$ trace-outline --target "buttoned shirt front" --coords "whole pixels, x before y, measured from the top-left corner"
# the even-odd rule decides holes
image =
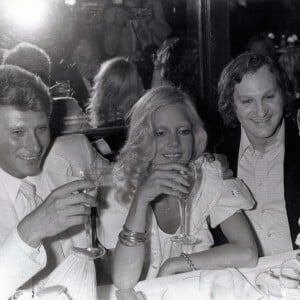
[[[244,129],[242,128],[238,162],[238,177],[244,181],[250,190],[257,203],[255,208],[245,212],[256,234],[262,251],[262,255],[270,255],[287,251],[292,250],[292,244],[290,232],[286,210],[284,196],[284,173],[283,169],[284,157],[285,124],[283,123],[272,144],[268,145],[264,153],[255,150],[249,140]]]

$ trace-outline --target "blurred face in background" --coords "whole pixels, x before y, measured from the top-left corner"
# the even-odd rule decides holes
[[[85,41],[81,41],[78,45],[74,51],[73,56],[73,60],[78,68],[82,76],[89,80],[92,80],[96,74],[98,70],[100,63],[99,56],[98,58],[97,52],[89,42]]]

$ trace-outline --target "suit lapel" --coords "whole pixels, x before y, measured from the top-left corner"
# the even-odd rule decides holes
[[[300,228],[298,225],[298,220],[300,216],[300,139],[296,127],[290,122],[286,121],[285,148],[284,171],[284,192],[286,205],[286,209],[289,222],[290,230],[294,249],[296,249],[295,241]]]

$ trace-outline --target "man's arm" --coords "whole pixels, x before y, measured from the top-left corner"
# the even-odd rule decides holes
[[[21,240],[15,227],[3,242],[0,248],[0,299],[7,299],[23,284],[45,267],[47,259],[44,247],[41,245],[36,248],[32,248]]]

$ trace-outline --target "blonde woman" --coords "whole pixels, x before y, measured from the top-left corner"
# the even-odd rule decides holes
[[[161,87],[148,91],[135,105],[132,111],[128,139],[115,166],[115,187],[113,197],[109,198],[107,211],[103,210],[102,226],[102,241],[111,243],[110,247],[117,245],[115,250],[112,274],[115,285],[119,288],[131,288],[139,281],[144,266],[146,279],[204,268],[216,268],[254,266],[257,261],[257,250],[250,228],[241,210],[253,208],[254,203],[246,187],[238,179],[223,180],[221,166],[218,161],[208,162],[203,154],[206,146],[207,136],[202,123],[191,101],[187,95],[173,87]],[[179,243],[172,242],[171,238],[178,233],[180,225],[178,198],[188,193],[192,185],[183,174],[190,173],[192,164],[196,171],[195,182],[191,194],[191,213],[189,219],[189,232],[201,242],[189,249],[189,254],[184,252]],[[220,226],[229,243],[212,248],[214,241],[209,228]],[[118,226],[120,231],[118,243],[116,239]]]

